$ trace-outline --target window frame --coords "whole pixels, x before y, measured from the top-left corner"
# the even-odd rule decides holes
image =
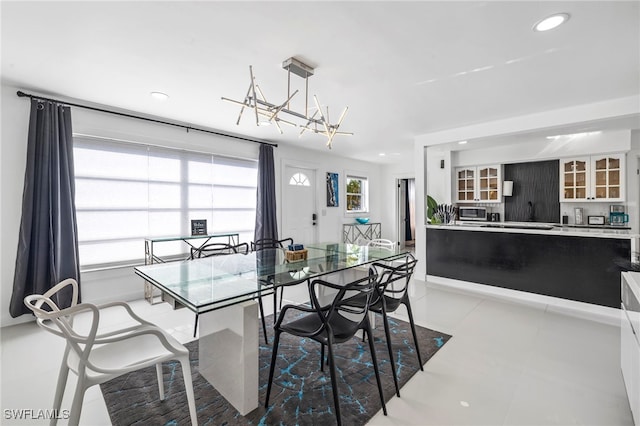
[[[369,177],[366,173],[355,171],[345,171],[344,174],[345,178],[343,187],[345,192],[345,216],[350,217],[360,216],[363,214],[368,214],[370,211],[370,181]],[[363,208],[359,210],[349,210],[349,195],[356,195],[359,193],[352,193],[348,192],[349,182],[352,180],[361,180],[361,195]]]

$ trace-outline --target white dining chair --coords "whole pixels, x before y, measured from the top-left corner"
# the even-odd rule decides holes
[[[367,246],[372,247],[376,247],[383,248],[391,250],[395,250],[395,243],[390,240],[386,239],[371,239],[367,244]]]
[[[70,278],[61,282],[42,295],[37,294],[26,296],[23,303],[36,315],[38,325],[47,331],[67,340],[56,389],[53,408],[57,413],[60,409],[69,371],[74,372],[78,377],[69,417],[69,425],[78,425],[85,392],[91,386],[102,383],[129,372],[154,365],[156,366],[160,400],[164,400],[164,389],[162,377],[162,361],[177,360],[181,363],[188,405],[192,424],[197,426],[197,419],[188,350],[172,336],[153,324],[137,316],[125,302],[114,302],[101,305],[86,303],[78,303],[78,285],[75,279]],[[120,309],[129,316],[131,325],[115,329],[100,323],[107,311]],[[72,301],[70,307],[62,309],[54,302],[62,291],[68,291],[67,286],[72,286]],[[89,315],[90,323],[78,320],[74,325],[74,318],[80,314]],[[52,426],[56,424],[57,420],[55,415],[51,421]]]

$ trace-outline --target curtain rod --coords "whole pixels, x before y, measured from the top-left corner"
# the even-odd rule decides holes
[[[277,148],[279,144],[257,140],[210,130],[190,126],[182,124],[174,123],[141,116],[104,109],[94,107],[86,105],[72,103],[44,97],[43,96],[28,94],[21,91],[17,91],[17,97],[28,97],[32,99],[43,100],[86,109],[137,119],[161,124],[184,128],[188,131],[191,130],[237,139],[249,142],[270,145]]]

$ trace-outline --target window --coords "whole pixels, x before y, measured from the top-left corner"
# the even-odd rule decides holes
[[[296,173],[290,178],[289,185],[296,186],[310,186],[310,183],[307,176],[305,174],[301,173]]]
[[[214,155],[108,141],[74,138],[74,157],[80,265],[83,269],[139,263],[144,260],[144,238],[151,237],[190,235],[190,219],[207,219],[208,233],[239,232],[241,241],[252,240],[254,231],[257,178],[257,161],[230,158]],[[158,245],[153,251],[160,256],[169,256],[184,253],[185,247],[181,242]]]
[[[346,179],[346,207],[347,213],[357,213],[368,212],[368,185],[367,178],[363,177],[352,176],[347,174]]]

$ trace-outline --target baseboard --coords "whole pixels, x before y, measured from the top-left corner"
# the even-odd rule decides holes
[[[542,295],[515,290],[496,287],[489,285],[458,280],[430,275],[426,275],[426,282],[451,289],[456,289],[505,300],[530,306],[534,306],[548,311],[618,327],[620,326],[620,310],[614,308]]]

